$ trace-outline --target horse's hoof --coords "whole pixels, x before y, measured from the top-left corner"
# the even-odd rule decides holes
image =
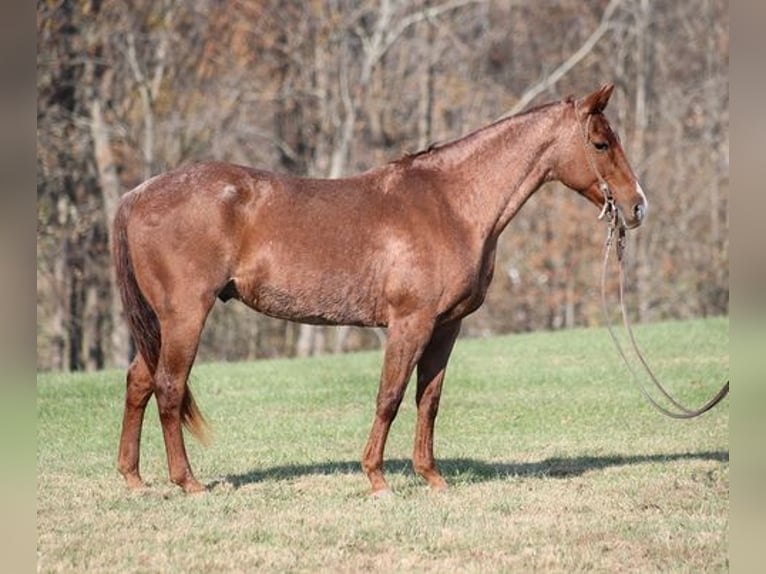
[[[206,488],[202,484],[195,480],[187,481],[183,486],[183,489],[186,494],[197,495],[202,494],[206,492]]]
[[[137,475],[126,475],[125,477],[126,485],[129,490],[143,490],[146,486],[143,480]]]
[[[394,497],[393,491],[389,488],[383,488],[372,492],[370,496],[376,499],[390,499]]]
[[[432,492],[443,492],[448,490],[448,485],[446,481],[441,477],[437,477],[429,481],[429,485]]]

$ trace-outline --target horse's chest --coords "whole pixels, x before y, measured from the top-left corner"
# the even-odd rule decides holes
[[[448,303],[448,308],[443,315],[447,319],[461,318],[477,310],[484,301],[494,273],[494,249],[480,259],[478,263],[471,266],[467,266],[464,271],[454,278],[453,284],[456,288],[451,302]]]

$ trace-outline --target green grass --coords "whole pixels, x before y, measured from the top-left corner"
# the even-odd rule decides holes
[[[436,454],[451,489],[433,494],[409,467],[415,412],[411,387],[391,432],[386,453],[388,478],[397,496],[373,500],[358,461],[372,420],[381,353],[364,353],[316,359],[196,365],[191,378],[197,400],[214,427],[214,444],[206,449],[189,440],[187,447],[196,476],[211,487],[205,495],[190,498],[168,482],[164,450],[154,401],[147,412],[142,449],[142,472],[150,486],[140,492],[128,492],[115,468],[125,374],[113,371],[87,375],[47,374],[38,376],[37,518],[38,522],[38,569],[43,572],[266,572],[455,571],[467,572],[580,571],[689,572],[728,571],[729,487],[728,400],[696,421],[672,421],[653,411],[630,381],[604,329],[592,329],[459,341],[450,364],[436,431]],[[635,332],[652,366],[679,399],[695,407],[705,401],[729,375],[728,319],[642,325]]]

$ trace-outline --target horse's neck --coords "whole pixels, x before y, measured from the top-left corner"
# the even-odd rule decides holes
[[[508,118],[479,130],[436,151],[431,160],[436,168],[449,175],[452,184],[445,198],[453,204],[453,210],[459,213],[484,240],[495,240],[526,201],[549,177],[554,165],[551,151],[555,142],[556,120],[560,114],[560,108],[556,106],[547,107],[525,114]]]

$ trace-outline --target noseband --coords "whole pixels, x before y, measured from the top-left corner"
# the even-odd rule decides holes
[[[628,318],[624,301],[624,255],[626,247],[626,227],[619,213],[609,186],[593,161],[589,145],[590,141],[588,136],[591,114],[589,114],[584,125],[578,121],[585,148],[585,154],[589,165],[599,182],[599,188],[604,196],[604,205],[597,219],[607,218],[607,235],[604,247],[604,256],[601,281],[602,309],[605,317],[607,329],[620,355],[632,376],[633,380],[650,403],[661,413],[672,418],[687,419],[696,417],[710,410],[722,400],[729,393],[729,382],[727,381],[714,397],[701,407],[694,410],[689,409],[677,402],[667,391],[652,371],[637,344]],[[619,299],[624,327],[637,357],[657,389],[678,410],[671,410],[658,403],[648,392],[632,367],[615,334],[609,317],[606,299],[606,276],[611,248],[616,232],[617,238],[615,247],[619,265]],[[579,110],[575,104],[576,115],[579,116]]]

